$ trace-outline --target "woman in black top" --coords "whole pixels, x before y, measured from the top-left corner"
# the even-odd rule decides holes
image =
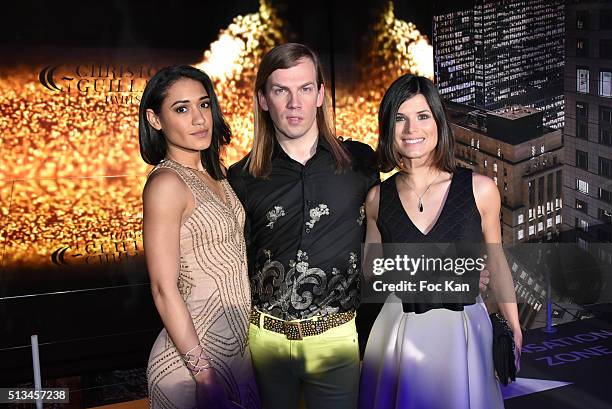
[[[500,197],[496,185],[490,178],[456,167],[454,160],[454,142],[438,92],[433,83],[422,77],[403,75],[392,84],[382,100],[379,115],[380,136],[377,152],[381,170],[387,172],[397,167],[400,171],[370,191],[366,199],[367,243],[488,243],[487,268],[492,272],[493,287],[510,289],[510,296],[500,297],[499,307],[514,333],[518,352],[521,346],[522,339],[511,276],[501,250]],[[370,334],[363,363],[360,390],[360,408],[445,409],[488,409],[503,408],[503,401],[493,366],[491,325],[486,308],[480,297],[472,296],[472,302],[459,303],[425,297],[407,300],[392,293],[383,307]]]

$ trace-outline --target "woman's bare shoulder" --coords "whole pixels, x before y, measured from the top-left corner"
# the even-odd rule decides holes
[[[493,179],[485,175],[474,172],[472,174],[472,180],[474,197],[477,205],[482,214],[485,209],[492,208],[499,208],[500,204],[500,196],[498,188]]]
[[[184,207],[186,205],[189,193],[189,189],[178,173],[171,169],[167,168],[160,168],[152,172],[149,176],[145,184],[143,191],[143,201],[146,203],[164,205],[173,207],[178,205]]]

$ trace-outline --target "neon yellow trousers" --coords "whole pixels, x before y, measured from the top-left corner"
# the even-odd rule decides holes
[[[284,335],[250,324],[249,339],[252,357],[264,409],[298,409],[302,395],[307,409],[355,409],[357,405],[360,372],[358,339],[354,319],[346,323],[318,335],[307,337],[301,340],[288,340]]]

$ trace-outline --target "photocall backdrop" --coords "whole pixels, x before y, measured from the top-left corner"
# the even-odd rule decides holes
[[[396,16],[394,2],[376,1],[370,9],[350,10],[354,21],[349,22],[342,4],[296,13],[287,2],[263,0],[258,4],[230,2],[237,11],[228,24],[207,16],[201,22],[216,33],[210,41],[198,44],[198,48],[142,46],[125,36],[130,47],[124,47],[121,39],[90,46],[95,37],[83,22],[70,35],[71,40],[55,45],[40,41],[4,43],[0,71],[0,313],[3,324],[0,334],[0,359],[15,369],[29,366],[29,335],[40,334],[42,363],[56,359],[65,367],[67,356],[73,356],[75,369],[80,365],[74,351],[100,351],[100,365],[104,365],[104,352],[115,350],[118,357],[139,351],[133,359],[140,362],[149,350],[133,340],[151,340],[160,325],[149,295],[148,280],[143,258],[141,193],[149,167],[140,158],[137,133],[139,100],[148,79],[160,68],[172,64],[191,64],[210,74],[224,113],[232,129],[232,142],[223,155],[226,166],[242,158],[250,149],[253,131],[252,90],[257,67],[263,54],[276,45],[289,41],[303,41],[319,51],[326,67],[337,135],[375,145],[377,138],[377,108],[385,89],[397,76],[410,72],[433,77],[433,53],[427,37],[414,24]],[[197,26],[182,28],[180,22],[171,27],[151,26],[179,43],[185,38],[196,44]],[[81,17],[77,11],[64,9],[65,25]],[[127,26],[140,16],[121,14]],[[81,44],[79,28],[83,31]]]

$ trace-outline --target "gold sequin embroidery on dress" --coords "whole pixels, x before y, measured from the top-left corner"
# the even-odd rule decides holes
[[[170,169],[177,173],[194,195],[194,209],[180,227],[180,251],[178,287],[193,320],[194,326],[207,355],[211,357],[213,366],[224,382],[230,398],[246,408],[259,408],[259,400],[253,374],[248,346],[248,330],[251,301],[248,278],[244,232],[245,212],[226,179],[219,182],[222,193],[221,197],[198,175],[198,171],[183,166],[171,160],[166,160],[156,166],[152,173],[162,168]],[[147,373],[152,408],[195,408],[195,383],[186,369],[166,331],[162,330],[151,352]]]

